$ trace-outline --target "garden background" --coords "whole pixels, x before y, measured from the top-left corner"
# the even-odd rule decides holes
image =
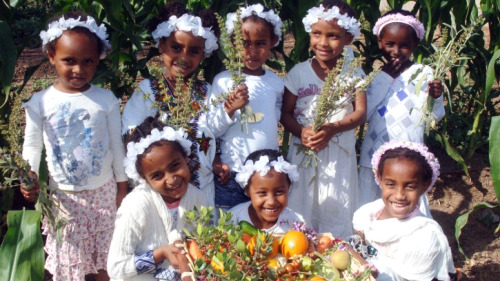
[[[371,28],[380,15],[393,8],[404,8],[414,11],[423,23],[427,32],[414,57],[416,61],[425,63],[435,50],[432,46],[444,46],[462,26],[477,26],[474,35],[460,54],[464,58],[448,75],[445,83],[451,95],[445,95],[446,117],[428,135],[426,141],[441,161],[441,177],[429,195],[433,216],[442,226],[452,248],[455,265],[464,271],[464,280],[497,280],[500,273],[500,240],[498,236],[500,183],[499,163],[500,127],[499,113],[500,103],[498,80],[500,50],[500,0],[428,0],[408,1],[353,0],[347,1],[357,12],[362,23],[362,35],[354,42],[357,52],[366,58],[364,68],[367,73],[381,63],[376,37],[371,32]],[[0,101],[1,148],[13,155],[21,151],[24,117],[20,104],[33,93],[49,86],[57,76],[41,50],[39,34],[53,15],[72,9],[83,10],[107,26],[112,49],[100,65],[93,82],[110,89],[119,97],[127,98],[139,80],[149,76],[162,66],[145,26],[164,4],[165,0],[56,0],[5,0],[0,2]],[[309,57],[308,38],[301,21],[309,8],[315,5],[317,1],[291,0],[262,1],[220,0],[180,0],[193,10],[210,8],[222,15],[233,11],[241,5],[259,2],[278,12],[284,23],[285,36],[266,65],[283,75],[295,64]],[[1,239],[6,234],[7,211],[35,207],[24,201],[15,188],[8,188],[5,183],[10,175],[5,168],[0,174],[0,180],[4,183],[0,189]],[[220,51],[203,63],[206,80],[210,81],[223,67],[221,60],[225,55]],[[462,231],[460,242],[465,255],[461,254],[455,237],[461,233],[454,228],[458,217],[473,209],[481,209],[474,213]],[[1,252],[0,271],[10,263]],[[21,251],[18,243],[7,251]],[[363,126],[358,132],[358,142],[363,138]],[[463,216],[457,223],[466,223]]]

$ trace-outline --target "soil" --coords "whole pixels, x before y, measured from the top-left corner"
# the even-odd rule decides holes
[[[486,212],[482,209],[474,212],[461,234],[460,241],[465,253],[471,260],[467,260],[458,250],[458,245],[456,240],[454,227],[457,217],[472,209],[477,203],[486,202],[498,207],[498,204],[493,187],[487,152],[477,152],[468,163],[470,178],[466,176],[454,161],[446,155],[444,151],[438,148],[431,148],[441,162],[441,175],[434,188],[429,194],[429,198],[432,214],[435,220],[439,222],[448,239],[453,255],[455,267],[460,268],[463,274],[462,280],[499,281],[500,269],[500,237],[495,237],[494,231],[499,222],[500,208]],[[25,50],[19,59],[15,72],[15,83],[22,83],[25,69],[40,62],[45,57],[40,49]],[[52,66],[46,61],[35,73],[30,82],[39,79],[47,79],[51,81],[55,79],[56,73]],[[33,84],[29,82],[28,89]]]

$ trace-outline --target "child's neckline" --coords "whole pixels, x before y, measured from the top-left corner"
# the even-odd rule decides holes
[[[85,93],[90,91],[94,86],[91,84],[89,84],[89,88],[88,89],[84,91],[78,92],[73,93],[64,91],[57,89],[56,85],[55,84],[50,87],[54,88],[52,89],[62,94],[64,94],[70,96],[77,96],[85,94]]]

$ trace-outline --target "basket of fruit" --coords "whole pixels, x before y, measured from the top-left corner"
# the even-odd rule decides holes
[[[188,212],[186,216],[188,224],[186,230],[189,259],[196,280],[297,280],[375,280],[372,274],[372,269],[347,243],[335,238],[330,234],[316,234],[301,223],[293,222],[292,230],[281,236],[277,237],[256,229],[250,223],[243,221],[236,225],[231,222],[232,213],[221,213],[217,224],[210,224],[212,217],[210,209],[202,207],[201,209]]]

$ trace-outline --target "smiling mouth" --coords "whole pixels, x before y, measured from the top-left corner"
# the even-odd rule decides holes
[[[263,208],[263,210],[267,213],[271,214],[275,214],[279,212],[280,208],[278,207],[274,208]]]
[[[391,206],[395,209],[400,209],[408,207],[410,205],[407,203],[401,203],[395,202],[391,202]]]

